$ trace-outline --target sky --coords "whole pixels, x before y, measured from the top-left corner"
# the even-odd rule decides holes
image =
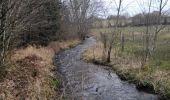
[[[129,14],[127,15],[132,16],[141,12],[147,9],[149,0],[123,0],[122,9],[123,7],[122,12],[122,14],[127,14],[125,15]],[[102,0],[106,9],[107,9],[107,15],[111,15],[116,14],[116,4],[118,5],[119,0]],[[152,0],[152,11],[158,10],[158,3],[155,1],[160,1],[158,0]],[[165,10],[167,11],[167,9],[170,9],[170,0],[168,0],[167,4],[164,9]],[[166,1],[164,0],[163,0],[164,2]]]

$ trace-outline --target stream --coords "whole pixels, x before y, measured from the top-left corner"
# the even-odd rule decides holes
[[[59,72],[62,74],[64,82],[64,86],[62,89],[64,97],[65,97],[69,100],[158,100],[158,96],[153,94],[151,94],[137,90],[135,85],[121,80],[115,73],[110,70],[108,70],[104,69],[104,66],[96,65],[89,63],[87,63],[81,60],[81,54],[86,50],[91,47],[95,45],[96,41],[93,37],[90,37],[85,40],[82,44],[80,44],[74,48],[70,49],[60,53],[56,58],[57,63],[59,66]]]

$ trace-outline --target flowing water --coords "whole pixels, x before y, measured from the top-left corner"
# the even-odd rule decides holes
[[[86,63],[81,60],[81,54],[90,47],[94,46],[96,42],[94,38],[92,37],[91,37],[87,39],[83,43],[72,49],[62,52],[58,55],[56,59],[59,66],[60,73],[62,74],[65,84],[64,88],[63,89],[64,96],[69,100],[158,100],[158,97],[155,95],[143,92],[137,90],[134,84],[131,84],[125,81],[123,81],[114,73],[112,71],[106,70],[103,68],[104,66],[95,65],[90,63]]]

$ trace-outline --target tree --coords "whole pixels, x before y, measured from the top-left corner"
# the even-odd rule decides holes
[[[156,43],[158,38],[158,34],[161,33],[159,32],[165,28],[165,24],[164,26],[163,23],[160,21],[162,20],[165,13],[163,11],[166,6],[167,6],[168,0],[159,0],[158,3],[159,5],[158,10],[159,8],[158,13],[156,17],[156,24],[154,25],[155,29],[152,43],[152,49],[151,56],[153,51],[154,52],[156,48]]]
[[[0,3],[1,8],[0,13],[1,17],[0,15],[0,23],[1,21],[0,26],[0,55],[1,53],[0,59],[0,63],[1,65],[4,64],[5,60],[6,51],[8,47],[7,41],[8,41],[10,37],[9,33],[8,35],[6,29],[7,23],[7,19],[6,21],[7,17],[6,19],[9,10],[10,10],[8,6],[9,4],[9,0],[1,0]]]
[[[2,78],[3,79],[6,73],[6,66],[5,62],[6,62],[7,51],[9,48],[10,41],[11,39],[11,35],[12,35],[10,31],[12,26],[9,22],[8,18],[9,14],[10,12],[11,14],[11,9],[14,7],[15,3],[9,0],[0,0],[0,82]]]
[[[110,62],[111,58],[112,48],[113,46],[115,33],[117,30],[119,22],[119,18],[122,4],[123,0],[119,0],[119,2],[117,10],[116,23],[115,22],[114,32],[112,32],[111,39],[109,43],[109,48],[107,54],[107,62]]]
[[[25,3],[23,2],[22,6],[21,4],[21,9],[23,10],[20,10],[19,17],[17,18],[21,18],[17,26],[19,32],[17,33],[20,33],[19,38],[20,36],[21,44],[19,45],[34,44],[46,44],[56,39],[58,35],[57,36],[57,32],[59,29],[59,21],[60,17],[59,8],[60,10],[59,5],[60,7],[58,0],[35,0],[29,0],[24,2],[27,2]]]
[[[59,6],[59,1],[57,0],[8,0],[0,0],[0,67],[4,66],[6,62],[6,58],[8,50],[12,48],[29,44],[38,44],[43,43],[47,44],[48,42],[53,40],[56,38],[57,34],[56,34],[58,29],[59,21]],[[0,70],[2,69],[1,67]]]
[[[150,38],[150,19],[149,21],[150,17],[151,10],[152,4],[152,0],[149,0],[148,3],[148,12],[145,17],[146,17],[146,23],[145,21],[146,25],[146,31],[144,33],[144,44],[143,42],[144,47],[144,51],[142,59],[142,67],[144,67],[147,60],[149,56],[149,52],[150,48],[149,50]]]
[[[71,21],[69,21],[72,25],[72,27],[74,31],[78,35],[81,40],[85,39],[85,38],[88,33],[88,32],[93,20],[92,21],[93,16],[94,16],[98,13],[96,12],[100,12],[99,9],[100,9],[102,4],[101,5],[101,1],[95,0],[68,0],[70,1],[65,1],[66,6],[67,4],[67,8],[68,10],[66,11],[69,11],[69,20]]]
[[[144,67],[147,61],[154,53],[156,47],[156,43],[158,36],[159,32],[165,28],[165,26],[162,21],[164,17],[164,15],[163,11],[165,7],[167,4],[168,0],[158,0],[157,3],[159,5],[153,5],[153,0],[149,0],[148,3],[147,10],[144,10],[143,12],[143,16],[145,17],[143,17],[145,21],[144,26],[145,24],[146,29],[144,33],[144,51],[142,59],[142,67]],[[159,10],[151,12],[154,8],[158,8]]]

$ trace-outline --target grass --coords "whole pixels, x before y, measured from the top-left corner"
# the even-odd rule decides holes
[[[7,74],[3,81],[3,82],[0,83],[0,98],[4,99],[5,100],[21,100],[19,99],[35,100],[39,99],[46,100],[53,100],[59,98],[60,98],[60,93],[59,89],[61,84],[59,76],[55,75],[54,69],[57,67],[53,65],[53,56],[61,50],[72,47],[79,43],[79,40],[71,40],[69,41],[63,41],[50,43],[47,47],[35,46],[29,46],[25,48],[21,48],[13,50],[10,54],[11,54],[9,58],[11,66],[7,69]]]
[[[153,56],[147,63],[145,69],[141,69],[141,62],[143,50],[143,46],[141,36],[142,38],[142,33],[144,29],[144,27],[127,27],[122,31],[125,32],[125,49],[122,53],[120,44],[118,44],[114,45],[113,51],[111,55],[111,63],[110,63],[106,65],[112,66],[113,70],[123,79],[125,79],[130,82],[137,84],[138,88],[149,88],[154,92],[159,94],[163,97],[168,100],[170,99],[170,48],[170,34],[166,29],[162,31],[159,35],[159,38],[157,44],[157,48]],[[97,62],[103,65],[103,61],[102,56],[103,51],[102,45],[99,38],[100,38],[99,32],[105,32],[108,34],[107,32],[111,29],[102,29],[96,30],[98,29],[93,29],[92,31],[96,37],[98,41],[97,40],[97,45],[94,47],[89,49],[84,53],[82,58],[86,61],[91,62]],[[132,39],[131,31],[135,33],[135,40]]]

